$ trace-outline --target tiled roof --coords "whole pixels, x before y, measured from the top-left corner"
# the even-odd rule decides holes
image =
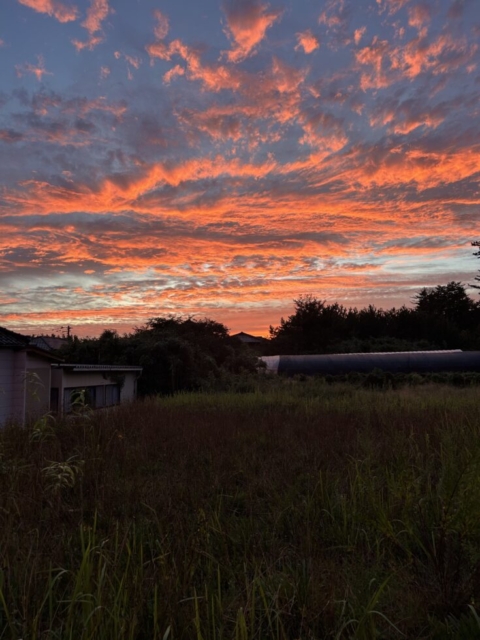
[[[62,338],[46,336],[38,336],[31,339],[30,344],[38,347],[47,351],[56,350],[62,347],[63,345],[68,344],[67,340]]]
[[[15,349],[20,348],[25,348],[29,345],[30,337],[22,335],[4,328],[0,326],[0,348],[11,348]]]

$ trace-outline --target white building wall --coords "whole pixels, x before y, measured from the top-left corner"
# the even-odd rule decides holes
[[[25,417],[25,373],[26,353],[23,351],[16,351],[12,349],[0,349],[0,426],[3,426],[7,421],[23,422]]]
[[[4,425],[12,415],[12,406],[13,384],[14,358],[15,354],[13,350],[5,349],[0,349],[0,426]]]
[[[51,371],[51,361],[33,354],[27,354],[26,363],[26,389],[25,394],[26,420],[34,420],[49,411],[50,405]]]
[[[137,388],[137,379],[138,373],[135,372],[125,373],[125,381],[123,386],[121,390],[121,402],[126,402],[134,400],[136,398]]]

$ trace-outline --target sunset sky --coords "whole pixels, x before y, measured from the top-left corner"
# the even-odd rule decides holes
[[[418,289],[457,280],[472,283],[479,266],[469,242],[480,237],[480,0],[77,0],[2,0],[0,9],[0,325],[26,333],[52,332],[69,323],[78,335],[95,335],[114,324],[122,333],[154,316],[176,313],[211,317],[233,330],[262,334],[293,310],[293,299],[304,293],[352,307],[371,303],[384,308],[410,303]]]

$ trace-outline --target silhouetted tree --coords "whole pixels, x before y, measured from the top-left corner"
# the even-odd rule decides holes
[[[446,285],[439,285],[431,289],[423,288],[415,297],[417,311],[435,317],[439,316],[463,326],[468,325],[470,315],[476,310],[477,305],[468,295],[465,288],[461,282],[456,282],[452,281]]]
[[[473,243],[472,241],[472,246],[479,248],[479,250],[472,254],[480,259],[480,241],[474,241]],[[472,284],[470,286],[476,289],[480,289],[480,285]],[[480,275],[478,275],[473,279],[477,282],[480,282]]]
[[[239,342],[230,338],[227,328],[222,324],[209,319],[198,320],[190,317],[168,316],[152,318],[143,326],[135,329],[132,334],[121,336],[115,331],[105,330],[99,338],[74,339],[62,349],[61,355],[67,362],[89,364],[106,364],[141,365],[144,370],[138,382],[138,390],[141,395],[148,395],[158,393],[173,393],[177,391],[197,389],[207,380],[219,378],[225,374],[256,370],[257,359],[254,354]]]

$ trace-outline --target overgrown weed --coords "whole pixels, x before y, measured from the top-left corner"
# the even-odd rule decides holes
[[[27,428],[9,427],[0,432],[0,630],[0,638],[104,639],[220,639],[419,638],[477,638],[480,589],[480,391],[475,388],[440,387],[430,384],[393,390],[365,389],[345,383],[331,386],[322,381],[279,381],[248,392],[197,393],[150,399],[102,413],[87,411],[72,419],[46,418]]]

